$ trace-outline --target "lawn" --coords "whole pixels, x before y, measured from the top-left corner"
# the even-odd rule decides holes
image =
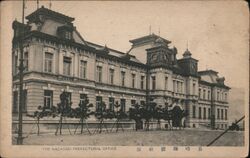
[[[129,131],[121,132],[123,131],[108,133],[104,132],[100,134],[87,135],[87,133],[81,134],[71,135],[64,131],[64,134],[56,136],[52,134],[41,134],[40,136],[34,135],[36,134],[30,135],[24,139],[24,144],[27,145],[70,145],[93,146],[97,145],[100,146],[160,146],[195,146],[205,146],[210,143],[213,139],[222,133],[224,131],[205,131],[189,129],[184,130],[166,131],[160,130],[162,131]],[[224,135],[218,140],[212,146],[244,146],[244,133],[240,132],[230,131]],[[15,143],[14,139],[12,143]]]

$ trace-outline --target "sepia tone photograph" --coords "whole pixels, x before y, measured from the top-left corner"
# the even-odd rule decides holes
[[[8,121],[3,121],[9,126],[7,133],[11,147],[21,147],[30,148],[43,146],[40,152],[77,152],[86,150],[91,153],[97,151],[108,152],[105,156],[124,157],[129,155],[114,153],[119,152],[119,148],[131,150],[137,154],[147,152],[164,154],[160,157],[167,157],[166,153],[181,150],[193,153],[198,152],[208,152],[211,147],[224,147],[225,153],[218,154],[224,158],[231,154],[229,148],[234,148],[242,154],[248,154],[249,87],[249,12],[247,3],[242,1],[84,1],[22,0],[2,2],[1,8],[5,8],[0,14],[7,15],[3,30],[8,30],[8,40],[4,41],[1,33],[1,44],[8,43],[9,49],[6,45],[5,55],[1,49],[1,56],[5,56],[8,71],[1,71],[9,76],[7,83],[1,78],[1,84],[8,88],[8,107],[0,107],[9,109],[5,115]],[[1,88],[1,98],[5,95]]]

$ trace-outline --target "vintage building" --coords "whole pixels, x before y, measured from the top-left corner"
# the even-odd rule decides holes
[[[125,53],[87,41],[79,33],[73,23],[74,19],[60,13],[41,7],[26,17],[28,21],[27,24],[23,25],[17,21],[13,21],[13,27],[14,33],[12,54],[13,60],[13,113],[14,119],[18,108],[18,69],[20,56],[19,45],[21,29],[25,29],[24,44],[24,62],[25,66],[24,79],[24,83],[25,105],[23,109],[25,113],[31,113],[37,110],[37,105],[51,106],[59,103],[59,96],[63,90],[69,93],[74,106],[78,105],[84,95],[88,96],[91,104],[92,102],[97,107],[101,101],[105,102],[109,108],[113,108],[113,103],[118,100],[123,110],[128,111],[132,104],[147,102],[153,98],[158,105],[166,105],[179,106],[190,114],[184,120],[186,127],[190,127],[209,126],[214,118],[216,127],[221,128],[227,128],[228,100],[228,92],[230,88],[224,84],[224,78],[218,77],[218,73],[212,70],[198,71],[198,60],[192,58],[191,52],[187,49],[180,60],[176,58],[177,50],[175,47],[171,48],[168,46],[171,41],[153,34],[131,40],[132,46],[130,50]]]

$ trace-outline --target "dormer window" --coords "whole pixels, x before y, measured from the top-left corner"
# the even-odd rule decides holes
[[[66,39],[72,39],[72,32],[68,31],[65,31],[64,36]]]
[[[72,34],[73,30],[72,26],[70,26],[64,25],[66,26],[62,26],[58,28],[58,36],[65,39],[72,40],[73,38]]]

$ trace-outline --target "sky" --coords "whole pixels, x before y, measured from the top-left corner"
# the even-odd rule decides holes
[[[247,3],[236,1],[188,1],[155,1],[157,2],[148,1],[138,2],[140,1],[126,2],[122,1],[110,2],[106,1],[102,2],[98,1],[93,2],[75,1],[52,1],[52,10],[56,11],[75,18],[74,24],[84,39],[102,45],[106,45],[111,48],[124,52],[128,51],[132,45],[128,41],[149,34],[151,25],[151,32],[161,36],[171,41],[170,46],[175,46],[178,51],[177,58],[181,58],[183,53],[188,48],[191,52],[194,59],[199,59],[199,70],[212,69],[218,71],[220,76],[226,78],[225,82],[229,87],[248,88],[249,70],[249,35],[248,31],[249,27],[249,19]],[[11,1],[12,9],[13,22],[14,18],[21,22],[22,5],[22,1]],[[25,14],[26,16],[37,9],[36,1],[28,1],[26,4]],[[49,1],[40,1],[39,4],[49,8]],[[14,31],[10,30],[11,34]]]

